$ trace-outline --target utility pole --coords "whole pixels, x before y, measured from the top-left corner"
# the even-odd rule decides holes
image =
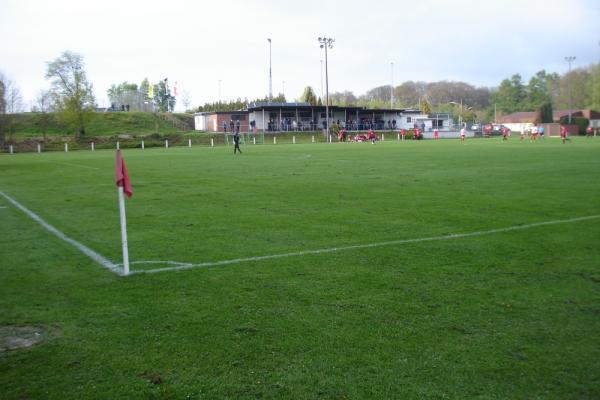
[[[218,82],[218,96],[219,106],[221,102],[221,84],[222,80],[219,79]]]
[[[569,124],[571,124],[572,116],[572,100],[570,83],[571,77],[571,63],[577,58],[574,56],[569,56],[565,57],[565,61],[567,61],[569,65],[569,75],[567,79],[568,90],[569,100]]]
[[[272,95],[272,67],[271,63],[272,59],[271,46],[271,40],[272,39],[268,38],[269,46],[269,101],[272,101],[273,96]]]
[[[321,89],[320,91],[321,95],[321,99],[323,99],[324,95],[323,90],[323,61],[321,58],[320,62],[321,68],[320,70],[321,74],[321,82],[320,80],[321,85]]]
[[[390,108],[393,109],[394,105],[394,97],[393,93],[394,77],[393,73],[394,71],[394,64],[395,63],[391,62],[391,77],[390,98]]]
[[[333,42],[336,40],[332,38],[319,37],[318,40],[320,44],[320,48],[323,48],[325,51],[325,66],[326,88],[326,140],[329,140],[329,107],[328,84],[328,66],[327,49],[333,47]]]

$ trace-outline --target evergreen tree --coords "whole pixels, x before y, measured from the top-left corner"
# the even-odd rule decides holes
[[[311,86],[307,86],[304,90],[304,91],[300,99],[301,102],[306,102],[312,105],[317,105],[317,98]]]
[[[432,110],[431,111],[431,106],[425,97],[423,97],[420,101],[419,107],[422,113],[426,115],[427,115],[431,114]]]
[[[539,114],[540,123],[552,123],[553,121],[553,110],[551,101],[547,101],[541,105],[537,110]]]

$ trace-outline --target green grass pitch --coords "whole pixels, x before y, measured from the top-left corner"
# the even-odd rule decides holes
[[[123,150],[133,187],[133,199],[126,200],[130,258],[135,272],[171,267],[178,263],[198,264],[243,259],[229,264],[119,277],[56,237],[0,195],[0,327],[32,326],[42,329],[45,341],[31,348],[0,352],[0,398],[5,399],[458,399],[590,399],[600,398],[600,217],[492,233],[488,231],[600,215],[600,140],[577,138],[564,145],[557,139],[506,143],[493,139],[400,142],[242,146],[243,154],[234,156],[232,147]],[[116,263],[121,263],[118,205],[114,177],[114,151],[82,152],[0,155],[0,190],[68,236]],[[259,258],[321,249],[328,251],[273,258]],[[416,241],[369,247],[356,246],[411,239]],[[489,233],[451,239],[448,234]],[[447,237],[443,240],[418,241],[430,237]]]

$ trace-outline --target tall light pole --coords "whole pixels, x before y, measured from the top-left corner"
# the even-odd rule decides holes
[[[574,56],[569,56],[565,57],[565,61],[567,61],[569,65],[569,75],[567,79],[568,90],[569,100],[569,124],[571,124],[572,110],[572,101],[570,83],[571,75],[570,77],[571,69],[571,63],[577,58]]]
[[[323,97],[323,60],[321,58],[320,62],[321,66],[320,73],[321,71],[321,92],[321,100]]]
[[[272,39],[268,38],[269,46],[269,101],[272,101],[272,77],[271,58],[272,60],[271,53],[271,40]]]
[[[325,66],[326,88],[326,141],[329,137],[329,109],[328,86],[328,67],[327,48],[331,49],[335,40],[334,38],[319,37],[318,40],[320,44],[320,48],[323,48],[325,51]]]
[[[168,78],[165,78],[164,80],[166,99],[167,97],[167,112],[170,112],[170,97],[168,85]]]
[[[394,64],[395,63],[391,62],[391,77],[390,96],[391,94],[390,101],[390,108],[393,109],[394,103],[393,91],[394,79],[394,74],[393,76],[394,68]]]
[[[221,102],[221,84],[222,80],[218,80],[218,95],[219,105]]]
[[[463,111],[465,108],[463,105],[463,100],[461,99],[460,103],[452,101],[448,103],[461,107],[458,109],[460,110],[459,117],[459,124],[460,128],[462,128],[463,120]],[[466,110],[470,110],[473,108],[471,107],[466,107]]]

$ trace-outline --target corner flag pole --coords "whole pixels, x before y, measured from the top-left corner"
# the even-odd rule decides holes
[[[116,156],[115,173],[116,184],[118,188],[121,234],[123,261],[123,272],[126,277],[129,273],[129,266],[128,245],[127,241],[126,218],[124,198],[124,194],[131,198],[132,194],[130,181],[124,161],[121,155],[121,151],[117,150]]]
[[[120,217],[121,237],[122,245],[123,265],[123,269],[124,275],[129,275],[129,262],[128,247],[127,238],[126,217],[124,199],[124,191],[122,186],[119,186],[118,189],[119,203]]]

